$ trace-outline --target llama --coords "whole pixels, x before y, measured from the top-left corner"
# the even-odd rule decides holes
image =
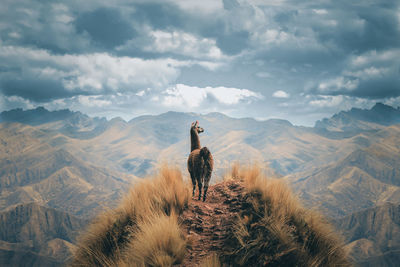
[[[200,127],[198,121],[191,124],[190,132],[191,144],[191,152],[189,156],[187,164],[191,179],[192,180],[193,190],[192,194],[195,195],[196,182],[199,190],[199,195],[198,199],[201,200],[201,192],[204,184],[203,202],[206,200],[206,195],[208,188],[209,181],[210,181],[213,168],[213,158],[208,148],[206,147],[201,148],[200,143],[199,137],[199,133],[204,132],[204,129]]]

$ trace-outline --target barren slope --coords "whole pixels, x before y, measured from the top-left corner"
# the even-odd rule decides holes
[[[400,204],[386,203],[384,205],[361,211],[340,219],[335,222],[336,226],[343,234],[346,238],[347,246],[350,252],[350,256],[362,266],[395,266],[395,259],[400,260]]]
[[[365,148],[356,150],[345,157],[326,166],[312,169],[304,172],[288,175],[286,178],[292,186],[300,195],[309,207],[317,207],[326,214],[332,217],[336,217],[345,216],[358,211],[369,208],[389,202],[400,203],[400,159],[398,155],[400,154],[400,126],[397,125],[384,128],[376,133],[369,139],[371,144]]]
[[[15,123],[7,124],[2,123],[0,127],[0,211],[17,204],[35,202],[41,205],[53,207],[80,216],[88,218],[103,206],[111,206],[135,179],[132,175],[123,174],[90,164],[78,159],[62,148],[56,148],[47,143],[42,142],[40,138],[52,137],[52,135],[33,127]]]
[[[33,203],[22,204],[2,212],[0,212],[0,266],[59,266],[65,262],[71,255],[71,251],[74,246],[76,236],[87,222],[71,215],[67,213],[44,207],[38,205]]]

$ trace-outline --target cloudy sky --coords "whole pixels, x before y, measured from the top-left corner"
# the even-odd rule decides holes
[[[400,1],[372,0],[355,1],[335,0],[308,1],[262,0],[172,0],[66,1],[2,0],[0,11],[0,111],[20,107],[25,109],[43,106],[51,110],[68,108],[96,116],[131,118],[142,114],[157,114],[171,110],[204,113],[217,111],[236,117],[253,117],[258,119],[283,118],[300,125],[313,125],[316,120],[353,107],[370,108],[375,102],[383,102],[398,107],[400,103]]]

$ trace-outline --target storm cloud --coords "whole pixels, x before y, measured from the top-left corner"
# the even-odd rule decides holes
[[[141,114],[154,114],[172,110],[200,112],[220,111],[232,116],[266,118],[278,117],[288,119],[295,123],[311,125],[316,119],[353,106],[369,107],[378,101],[397,106],[400,102],[400,9],[398,1],[363,1],[355,4],[345,1],[292,1],[232,0],[182,1],[178,0],[158,1],[51,1],[5,0],[0,11],[0,110],[18,107],[29,108],[43,105],[51,109],[70,108],[96,115],[111,117],[118,115],[128,119]]]

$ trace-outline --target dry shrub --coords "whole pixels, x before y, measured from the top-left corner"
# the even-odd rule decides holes
[[[184,250],[182,247],[182,238],[178,238],[181,233],[177,231],[178,227],[176,214],[180,214],[188,205],[190,199],[190,190],[183,181],[181,173],[178,169],[172,169],[164,166],[156,176],[151,179],[144,180],[132,187],[129,192],[116,209],[107,211],[99,215],[91,224],[83,235],[78,238],[78,248],[74,253],[71,266],[120,266],[129,265],[128,260],[145,258],[144,250],[132,250],[132,246],[135,247],[137,239],[145,237],[149,238],[152,234],[152,239],[165,245],[153,249],[159,252],[163,249],[169,255],[170,251],[174,251],[177,263],[181,257]],[[150,262],[143,261],[150,266],[167,266],[165,265],[151,265]],[[181,252],[175,250],[174,246],[178,246]],[[158,243],[153,242],[152,245],[156,246]],[[172,244],[175,240],[178,244]],[[169,244],[171,248],[165,247]],[[164,231],[158,231],[163,228]],[[154,226],[153,230],[149,229]],[[154,235],[161,235],[157,237]]]
[[[174,264],[179,263],[183,260],[186,248],[186,242],[184,237],[177,222],[177,216],[173,214],[170,216],[156,214],[153,218],[145,222],[139,223],[137,231],[133,236],[124,254],[124,262],[128,263],[132,266],[171,266]]]
[[[78,238],[77,248],[74,252],[73,258],[71,266],[115,266],[115,262],[119,261],[120,253],[120,249],[127,238],[129,233],[128,229],[125,227],[131,222],[127,222],[128,217],[118,216],[117,211],[109,210],[97,216],[93,222],[88,227],[83,235]]]
[[[231,170],[229,174],[224,178],[228,180],[231,179],[238,179],[240,175],[239,170],[240,172],[240,166],[239,162],[235,161],[237,162],[234,162],[231,168]]]
[[[202,267],[220,267],[222,266],[220,262],[219,258],[216,254],[212,254],[212,255],[206,258],[200,265]]]
[[[300,205],[299,201],[284,182],[278,179],[267,179],[256,165],[249,168],[234,168],[232,177],[242,182],[246,190],[242,200],[243,204],[239,217],[230,233],[222,260],[229,265],[245,266],[349,266],[343,247],[343,243],[326,220],[317,213],[306,210]]]

